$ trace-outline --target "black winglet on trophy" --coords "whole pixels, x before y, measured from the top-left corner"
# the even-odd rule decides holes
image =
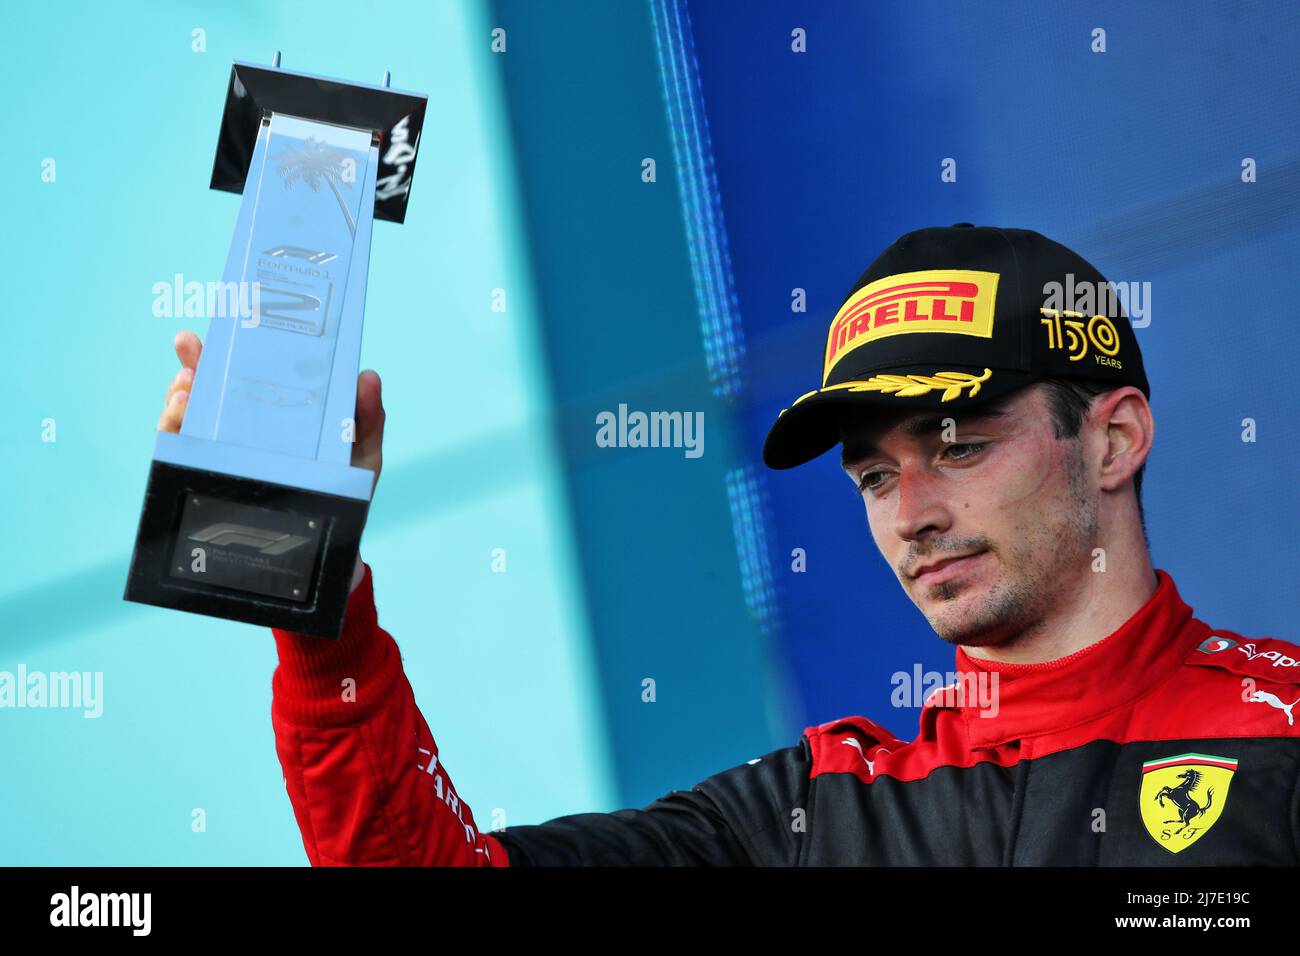
[[[233,64],[210,186],[243,194],[221,287],[231,300],[253,305],[212,317],[180,433],[158,433],[125,593],[126,599],[330,638],[340,636],[351,577],[374,483],[374,472],[351,466],[356,388],[372,225],[374,218],[403,223],[428,98],[380,86],[361,85],[281,70],[278,52],[272,68]]]

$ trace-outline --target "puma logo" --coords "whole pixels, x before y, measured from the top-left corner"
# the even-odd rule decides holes
[[[867,759],[860,743],[857,739],[853,738],[841,740],[842,744],[853,747],[859,754],[867,766],[870,775],[874,776],[874,761]],[[890,752],[881,748],[878,753],[887,753]]]
[[[1293,727],[1294,721],[1292,710],[1296,703],[1300,703],[1300,699],[1287,704],[1274,694],[1262,691],[1254,691],[1247,702],[1266,703],[1271,707],[1281,710],[1286,714],[1288,725]]]

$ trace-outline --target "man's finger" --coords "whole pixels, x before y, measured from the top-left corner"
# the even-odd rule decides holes
[[[377,373],[372,370],[365,370],[358,378],[356,409],[356,441],[352,457],[354,465],[370,468],[378,472],[382,459],[382,444],[385,415],[382,403],[382,383]]]
[[[158,423],[158,431],[179,433],[189,395],[188,390],[176,390],[170,393]]]
[[[179,391],[189,392],[192,388],[194,374],[194,370],[190,368],[182,368],[176,374],[171,381],[166,392],[164,402],[165,407],[170,403],[174,395]]]
[[[202,345],[197,335],[191,331],[181,331],[174,338],[174,348],[183,368],[196,369],[200,357]]]

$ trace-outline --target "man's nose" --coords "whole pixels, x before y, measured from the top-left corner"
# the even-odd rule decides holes
[[[941,477],[921,467],[910,467],[904,466],[899,475],[897,491],[897,508],[894,519],[896,535],[905,540],[913,541],[931,534],[942,534],[949,530],[951,523],[951,514],[942,496]]]

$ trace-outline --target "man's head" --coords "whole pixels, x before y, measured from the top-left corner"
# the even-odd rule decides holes
[[[838,410],[844,468],[862,496],[874,541],[907,593],[940,636],[953,643],[980,646],[997,645],[1030,631],[1051,609],[1079,592],[1101,549],[1108,555],[1146,547],[1138,484],[1155,432],[1149,405],[1141,390],[1131,386],[1113,388],[1049,377],[981,406],[943,411],[844,405]]]
[[[954,643],[1010,649],[1056,621],[1095,617],[1101,562],[1121,574],[1150,564],[1138,491],[1153,432],[1147,380],[1139,344],[1110,283],[1080,255],[1034,231],[962,224],[909,231],[879,255],[859,279],[830,323],[821,359],[821,384],[784,408],[768,433],[762,456],[772,469],[796,468],[843,443],[845,468],[861,491],[875,543],[939,635]]]

